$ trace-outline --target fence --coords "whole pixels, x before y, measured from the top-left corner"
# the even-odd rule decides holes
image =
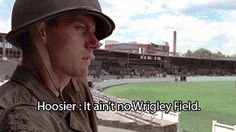
[[[216,122],[218,121],[213,120],[212,123],[212,132],[236,132],[236,125],[232,126],[219,123]]]

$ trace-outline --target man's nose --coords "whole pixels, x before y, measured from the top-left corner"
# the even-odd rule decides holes
[[[95,56],[93,52],[90,57],[91,60],[95,60]]]
[[[90,50],[94,50],[99,48],[100,46],[99,42],[96,37],[93,33],[89,33],[88,36],[88,40],[85,45],[86,47],[86,49]]]

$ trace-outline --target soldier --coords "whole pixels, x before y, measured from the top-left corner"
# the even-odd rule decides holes
[[[88,73],[88,67],[92,59],[94,59],[93,51],[99,47],[98,41],[107,37],[111,34],[115,27],[114,23],[109,17],[102,13],[98,0],[16,0],[14,6],[12,14],[12,29],[6,37],[9,42],[15,46],[22,49],[23,54],[22,65],[18,67],[9,81],[0,87],[0,110],[1,114],[0,131],[11,131],[64,132],[76,131],[93,132],[97,132],[96,115],[95,111],[84,111],[77,108],[73,111],[47,111],[37,110],[37,104],[43,101],[49,104],[77,103],[78,104],[86,101],[92,103],[93,101],[91,94],[88,88],[86,77]]]

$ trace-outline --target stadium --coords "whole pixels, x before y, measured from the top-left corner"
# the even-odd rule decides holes
[[[115,50],[101,49],[94,51],[96,58],[92,63],[90,67],[90,72],[88,78],[92,93],[96,102],[99,103],[109,104],[109,102],[113,104],[120,104],[126,108],[119,110],[113,110],[97,111],[99,122],[99,128],[102,132],[109,128],[109,131],[121,131],[164,132],[206,132],[210,131],[215,132],[232,132],[236,130],[235,122],[236,118],[234,103],[236,99],[236,88],[235,84],[236,76],[236,60],[230,59],[212,59],[180,56],[175,51],[172,53],[166,53],[170,50],[166,51],[168,44],[165,44],[160,52],[160,47],[154,44],[144,47],[133,47],[130,43],[131,48],[125,51]],[[1,34],[1,41],[0,80],[1,83],[9,79],[16,66],[20,63],[21,51],[10,45],[5,41],[5,34]],[[145,102],[149,101],[149,104],[159,101],[156,105],[157,107],[155,113],[150,113],[150,110],[135,110],[131,101],[141,101]],[[174,100],[184,103],[190,102],[184,108],[176,110],[165,111],[167,107],[161,108],[162,104],[173,104]],[[194,109],[195,101],[197,101],[196,107],[200,109]],[[192,105],[192,108],[186,108]]]

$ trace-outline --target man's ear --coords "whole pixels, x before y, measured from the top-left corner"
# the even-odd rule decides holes
[[[39,30],[40,37],[41,37],[44,44],[46,43],[47,36],[46,29],[46,23],[44,22],[38,22],[36,25],[38,32]]]

